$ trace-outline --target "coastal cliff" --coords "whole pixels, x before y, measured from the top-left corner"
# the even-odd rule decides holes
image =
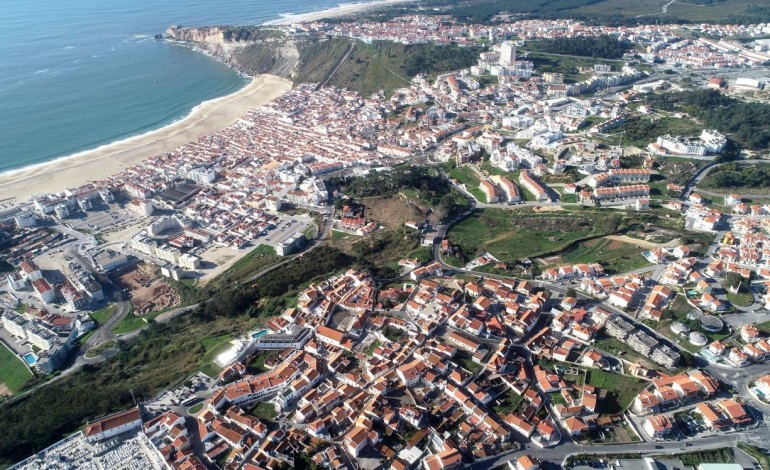
[[[179,26],[171,26],[166,31],[165,38],[170,41],[175,41],[193,46],[247,75],[270,74],[286,78],[293,78],[299,62],[299,54],[297,44],[293,38],[285,36],[282,32],[259,27],[241,27],[219,26],[187,28]]]
[[[409,83],[410,79],[419,73],[430,75],[469,67],[477,61],[480,49],[454,45],[442,46],[431,44],[405,44],[389,41],[375,41],[368,43],[350,38],[315,35],[304,36],[287,34],[279,30],[266,27],[218,27],[193,28],[171,27],[166,31],[165,39],[184,43],[213,56],[222,62],[247,75],[270,74],[291,80],[295,83],[321,83],[357,91],[367,96],[380,91],[388,93]]]

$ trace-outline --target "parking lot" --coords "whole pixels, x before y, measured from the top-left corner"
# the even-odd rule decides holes
[[[66,222],[71,225],[74,229],[87,233],[91,232],[97,233],[109,230],[115,230],[134,222],[133,217],[125,210],[116,205],[104,206],[106,205],[98,205],[92,211],[84,212],[80,211],[68,218]]]
[[[270,231],[265,235],[258,238],[257,243],[267,244],[273,246],[282,243],[295,234],[304,232],[314,224],[310,217],[304,215],[291,217],[279,213],[277,216],[276,228]]]

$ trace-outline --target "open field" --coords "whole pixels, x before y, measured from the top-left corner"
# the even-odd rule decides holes
[[[24,387],[34,376],[16,355],[3,344],[0,342],[0,396],[4,395],[3,394],[2,386],[11,394],[16,393],[24,388]]]
[[[497,209],[484,209],[476,212],[453,228],[447,235],[450,242],[460,246],[465,257],[470,259],[481,253],[488,251],[501,260],[508,260],[526,257],[534,257],[556,252],[581,239],[613,233],[617,232],[621,223],[620,216],[600,216],[599,212],[585,211],[567,211],[539,212],[522,210],[514,212]]]
[[[730,0],[718,1],[711,5],[698,5],[687,1],[677,0],[668,7],[666,14],[661,14],[662,8],[670,0],[606,0],[601,2],[561,12],[563,16],[567,17],[571,14],[577,14],[591,16],[622,18],[632,18],[642,15],[647,15],[640,18],[652,21],[658,18],[679,18],[695,22],[702,21],[713,21],[724,20],[734,15],[743,15],[750,3],[765,7],[770,6],[770,0],[753,0],[749,2],[742,0]]]
[[[736,307],[742,308],[743,307],[747,307],[752,305],[754,301],[753,295],[749,292],[742,292],[740,291],[734,294],[726,290],[726,296],[729,302]]]
[[[230,280],[242,280],[258,271],[267,267],[279,261],[281,257],[277,256],[273,247],[266,245],[259,245],[231,266],[223,277],[227,277]]]
[[[705,126],[695,123],[692,119],[688,118],[662,117],[636,116],[630,118],[626,122],[612,130],[607,135],[604,140],[607,144],[618,145],[635,146],[641,148],[645,148],[651,143],[655,142],[658,136],[669,134],[673,135],[690,136],[698,136]]]
[[[473,169],[468,166],[464,166],[453,169],[448,175],[449,177],[457,180],[461,183],[465,185],[467,191],[475,197],[479,202],[487,202],[486,197],[479,187],[480,181],[479,177]]]
[[[350,51],[349,55],[330,80],[328,84],[361,92],[365,97],[382,90],[390,94],[394,89],[408,85],[410,79],[419,72],[429,75],[468,67],[477,60],[478,49],[466,48],[455,46],[444,48],[428,44],[404,45],[396,42],[376,41],[369,44],[344,38],[334,38],[323,41],[309,41],[299,46],[299,62],[294,79],[295,83],[315,83],[323,81],[335,65]]]
[[[622,413],[630,404],[634,398],[645,385],[643,381],[635,378],[598,370],[591,369],[586,372],[586,383],[600,389],[607,390],[607,396],[599,402],[598,411],[603,414],[615,414]]]
[[[648,359],[648,358],[641,355],[622,342],[614,338],[601,333],[600,333],[596,341],[593,346],[596,348],[614,355],[624,360],[631,362],[636,362],[650,368],[656,368],[655,364]]]
[[[565,83],[575,83],[586,79],[590,77],[593,73],[582,73],[580,69],[587,68],[592,69],[595,64],[606,64],[613,65],[616,69],[620,64],[616,62],[598,59],[574,57],[568,57],[539,52],[527,52],[527,58],[533,62],[535,69],[539,73],[559,73],[563,74]],[[522,53],[528,49],[526,45],[522,49]]]
[[[108,305],[108,306],[93,312],[90,315],[97,324],[102,325],[107,321],[115,314],[117,310],[117,306],[113,305]]]
[[[522,397],[509,388],[504,393],[498,396],[491,406],[491,407],[498,415],[503,416],[516,410],[522,401]]]
[[[88,358],[93,358],[98,356],[108,349],[115,347],[116,343],[114,340],[109,340],[93,347],[86,352],[85,357]]]
[[[564,251],[554,254],[561,257],[562,262],[568,264],[591,263],[601,263],[609,274],[628,272],[649,265],[648,261],[641,255],[642,249],[632,244],[606,238],[597,238],[573,244]]]
[[[421,221],[425,214],[420,207],[408,204],[404,198],[398,195],[387,197],[379,197],[365,198],[360,201],[364,207],[364,216],[367,218],[377,222],[388,228],[398,228],[403,227],[404,223],[408,221]],[[413,190],[404,194],[412,201],[416,201],[418,197]]]
[[[111,329],[114,334],[124,334],[133,332],[142,328],[147,325],[149,321],[143,317],[129,314],[119,322]]]
[[[200,361],[200,371],[212,377],[216,377],[221,368],[215,361],[216,358],[231,347],[231,335],[227,334],[222,334],[222,335],[203,337],[200,341],[200,343],[203,348],[204,354]]]
[[[263,402],[258,404],[251,410],[250,414],[258,418],[263,421],[272,422],[276,418],[277,414],[275,407],[272,403],[267,402]]]

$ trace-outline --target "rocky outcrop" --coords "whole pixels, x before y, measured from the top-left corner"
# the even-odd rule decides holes
[[[259,27],[240,27],[220,26],[187,28],[179,26],[171,26],[166,30],[165,39],[190,45],[212,56],[242,73],[252,75],[267,73],[291,79],[298,65],[299,55],[295,39],[286,36],[280,31]]]

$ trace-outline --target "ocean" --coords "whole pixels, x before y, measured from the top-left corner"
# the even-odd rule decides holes
[[[164,32],[171,23],[189,26],[214,25],[255,25],[291,13],[297,14],[338,6],[338,0],[7,0],[3,0],[0,28],[0,173],[57,159],[150,131],[182,118],[201,102],[229,94],[244,86],[248,80],[212,59],[188,48],[154,40],[153,35]]]

